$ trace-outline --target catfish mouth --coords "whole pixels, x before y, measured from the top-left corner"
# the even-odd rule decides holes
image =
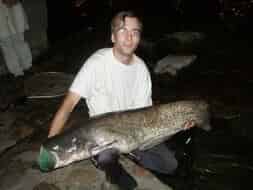
[[[38,164],[41,171],[46,172],[47,172],[55,168],[56,162],[56,157],[52,154],[54,153],[52,153],[42,146],[41,146],[39,155],[37,161]]]

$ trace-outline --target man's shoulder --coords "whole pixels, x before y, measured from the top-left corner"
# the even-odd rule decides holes
[[[104,58],[110,55],[112,50],[111,48],[104,48],[100,49],[94,52],[90,57],[90,59],[95,59]]]
[[[102,48],[104,49],[100,49],[96,51],[85,61],[84,66],[85,67],[93,67],[91,68],[98,66],[98,65],[100,66],[103,62],[104,64],[105,60],[108,60],[110,56],[111,48]]]
[[[110,59],[110,56],[111,48],[104,48],[96,51],[86,60],[82,66],[81,71],[86,70],[93,71],[91,72],[103,70],[104,68],[105,62],[109,62],[106,60]]]
[[[138,55],[134,54],[134,57],[135,63],[140,64],[138,65],[146,66],[146,64],[144,60],[140,57]]]
[[[147,70],[148,69],[146,64],[143,59],[136,55],[134,55],[135,64],[139,67],[138,68],[142,69],[141,68],[145,70]]]

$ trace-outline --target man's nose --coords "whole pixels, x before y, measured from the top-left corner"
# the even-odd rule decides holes
[[[128,41],[132,41],[133,40],[133,36],[132,32],[129,32],[128,30],[127,35],[126,37]]]

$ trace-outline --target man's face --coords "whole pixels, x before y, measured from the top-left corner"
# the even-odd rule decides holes
[[[122,55],[125,56],[131,56],[137,48],[140,41],[141,31],[140,25],[138,19],[134,17],[126,17],[124,23],[121,21],[118,22],[118,26],[116,26],[113,32],[111,37],[112,41],[114,44],[114,50],[118,52],[117,53]]]

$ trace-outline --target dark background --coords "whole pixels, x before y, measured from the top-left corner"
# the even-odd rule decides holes
[[[240,32],[249,34],[253,31],[250,22],[252,19],[253,10],[252,2],[248,0],[241,1],[237,0],[158,0],[152,1],[136,0],[87,0],[79,7],[75,6],[75,0],[55,0],[53,1],[47,0],[48,16],[48,37],[50,42],[54,42],[65,37],[71,33],[78,31],[83,28],[88,27],[93,27],[98,31],[108,32],[108,25],[112,15],[121,10],[133,10],[142,17],[145,28],[144,32],[145,36],[158,37],[163,33],[186,30],[190,30],[211,32],[214,31],[235,33]]]

